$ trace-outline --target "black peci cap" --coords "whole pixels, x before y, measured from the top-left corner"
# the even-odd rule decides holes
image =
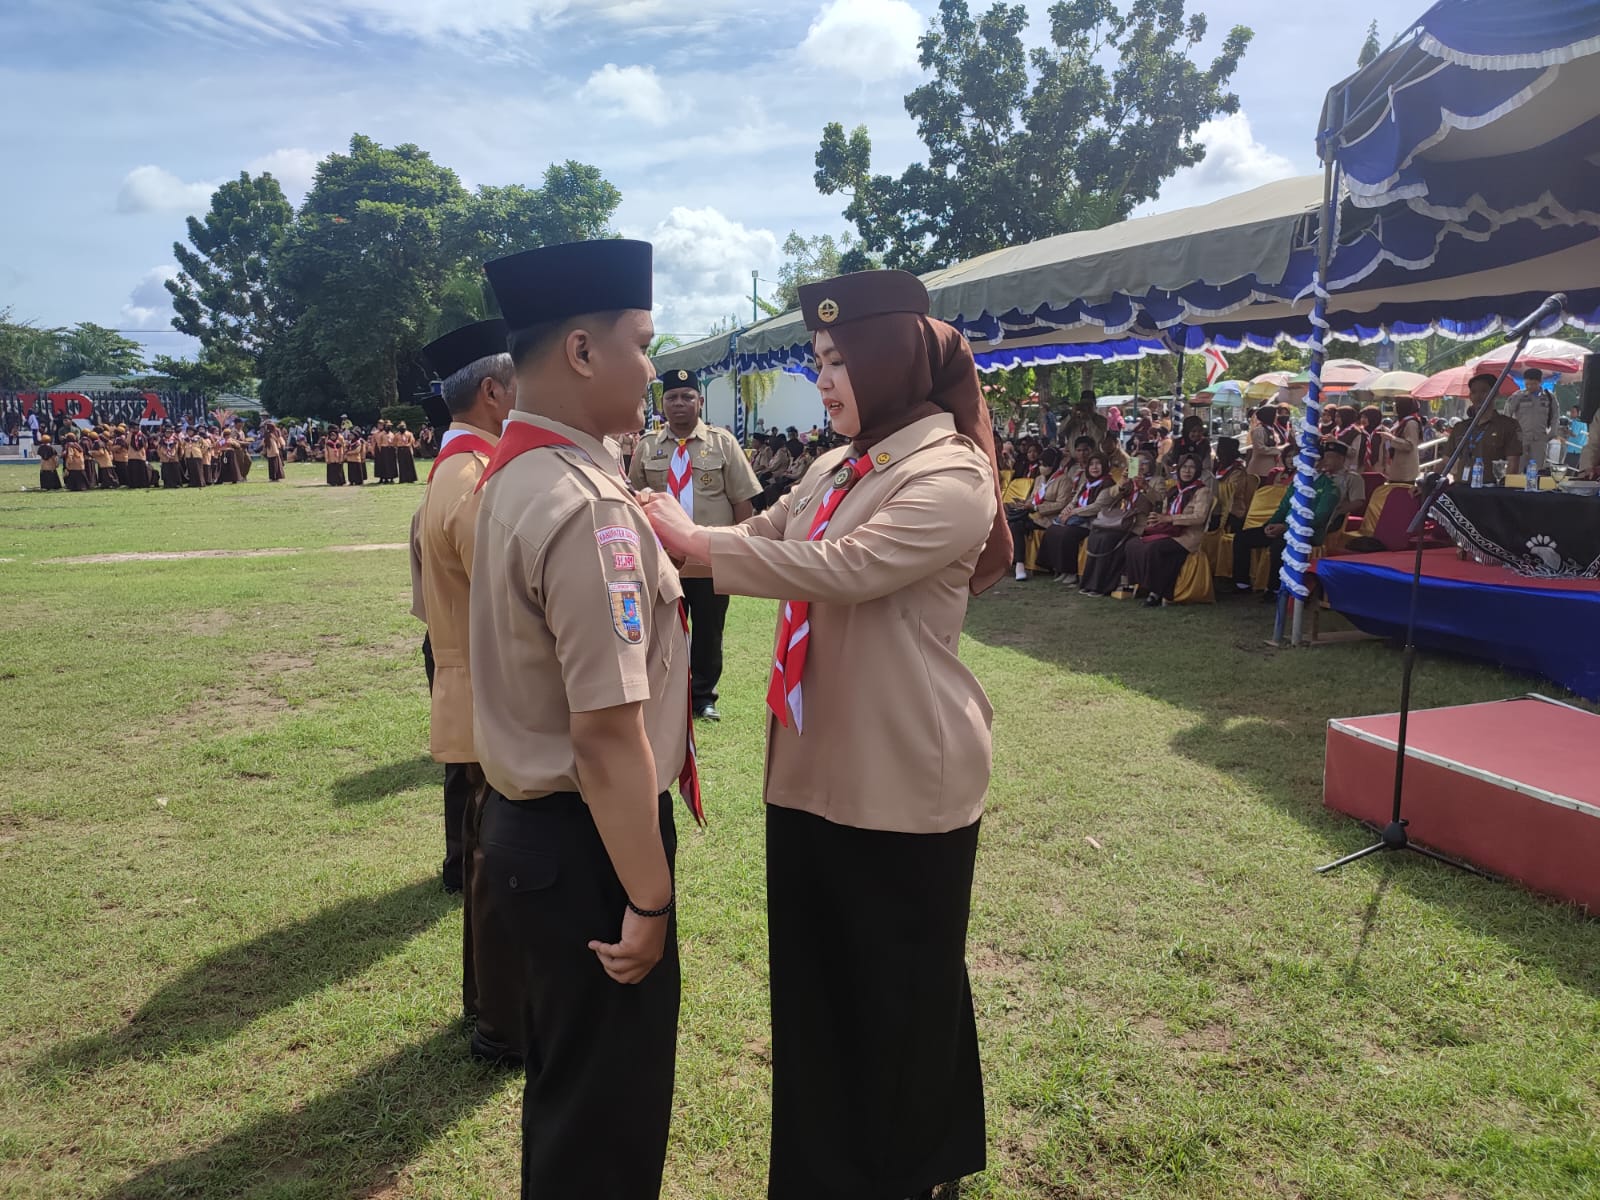
[[[659,381],[662,385],[665,392],[686,388],[693,388],[697,393],[701,390],[697,376],[693,373],[682,369],[675,369],[662,372],[659,376]]]
[[[506,353],[509,331],[505,321],[494,319],[467,325],[446,334],[423,347],[422,354],[430,369],[438,378],[445,379],[480,359]]]
[[[493,260],[484,267],[507,325],[512,333],[591,313],[631,310],[651,311],[653,304],[653,251],[650,243],[623,239],[602,239],[538,248]]]
[[[908,272],[895,270],[880,270],[850,274],[799,287],[799,299],[805,326],[809,331],[817,332],[867,317],[903,312],[926,316],[929,311],[929,294],[920,279]]]

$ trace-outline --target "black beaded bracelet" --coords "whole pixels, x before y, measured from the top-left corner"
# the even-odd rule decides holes
[[[654,910],[641,909],[629,899],[625,902],[629,911],[642,918],[658,918],[666,916],[671,913],[675,905],[675,892],[665,906]]]

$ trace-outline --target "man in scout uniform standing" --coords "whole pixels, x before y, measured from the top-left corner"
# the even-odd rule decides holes
[[[517,403],[483,479],[473,564],[470,659],[476,754],[490,788],[483,809],[473,900],[481,1006],[489,998],[487,971],[513,972],[519,982],[515,1038],[526,1049],[521,1195],[539,1199],[577,1194],[609,1200],[657,1200],[670,1122],[680,985],[672,868],[676,839],[668,788],[677,778],[697,818],[699,807],[690,743],[688,656],[678,577],[621,474],[612,439],[641,427],[653,370],[647,351],[653,332],[651,246],[631,240],[598,240],[529,251],[488,263],[485,269],[511,333],[508,345],[517,369]]]
[[[720,428],[707,426],[702,419],[703,399],[696,376],[682,369],[667,371],[660,376],[666,425],[643,436],[633,459],[630,478],[635,487],[673,495],[697,525],[711,527],[738,525],[754,514],[752,500],[762,492],[762,485],[732,434]],[[691,624],[691,674],[694,717],[720,721],[716,704],[723,663],[723,636],[729,598],[716,592],[707,567],[686,567],[680,575]]]
[[[411,543],[414,596],[420,591],[420,604],[412,609],[426,621],[434,670],[430,677],[431,708],[429,747],[433,758],[444,764],[445,855],[441,876],[446,891],[463,893],[463,1004],[468,1017],[478,1020],[471,1042],[473,1055],[490,1062],[515,1062],[508,1035],[480,1015],[474,953],[471,879],[483,780],[473,748],[472,692],[469,665],[469,597],[479,496],[476,489],[515,400],[515,375],[506,348],[505,322],[493,320],[466,326],[432,342],[421,351],[431,370],[443,379],[442,396],[452,418],[440,453],[434,463],[423,500],[413,519]]]

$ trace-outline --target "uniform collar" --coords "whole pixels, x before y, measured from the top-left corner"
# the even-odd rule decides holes
[[[946,440],[957,433],[953,415],[941,412],[918,420],[897,431],[874,445],[870,451],[874,470],[881,470],[927,447]]]
[[[461,421],[452,421],[446,431],[446,436],[453,434],[469,434],[485,440],[492,447],[498,443],[500,436],[499,431],[492,431]]]
[[[708,440],[708,431],[703,419],[698,419],[694,428],[685,440],[690,441],[700,440],[704,441]],[[659,435],[662,441],[669,441],[675,443],[679,440],[671,431],[670,427],[664,424],[661,428]]]
[[[621,473],[621,464],[615,453],[616,443],[609,439],[599,440],[582,431],[540,415],[514,410],[508,419],[527,423],[567,437],[600,468],[615,473]]]

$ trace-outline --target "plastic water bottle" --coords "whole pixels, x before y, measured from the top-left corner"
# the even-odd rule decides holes
[[[1540,478],[1539,467],[1536,462],[1531,462],[1526,466],[1525,492],[1538,492],[1540,488]]]
[[[1470,475],[1470,487],[1474,489],[1481,489],[1484,485],[1484,463],[1482,457],[1476,459]]]

